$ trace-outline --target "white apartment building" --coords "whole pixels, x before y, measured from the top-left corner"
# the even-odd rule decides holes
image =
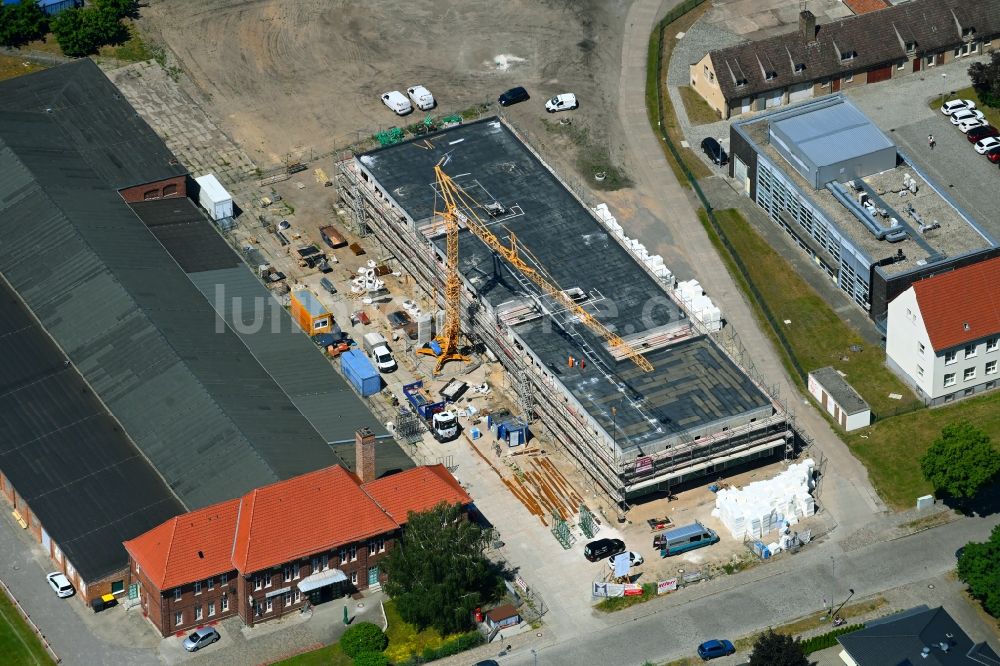
[[[918,281],[890,302],[888,309],[886,353],[888,366],[915,389],[919,397],[927,404],[940,404],[996,388],[1000,377],[1000,258],[995,258],[946,273]]]

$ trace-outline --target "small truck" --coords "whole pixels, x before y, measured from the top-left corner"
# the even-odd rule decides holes
[[[457,418],[454,412],[447,409],[445,400],[435,400],[428,391],[424,388],[423,381],[417,381],[403,386],[403,393],[418,415],[427,422],[434,437],[441,442],[447,442],[457,437],[459,430]]]

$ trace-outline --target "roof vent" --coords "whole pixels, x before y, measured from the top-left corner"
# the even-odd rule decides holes
[[[944,652],[948,652],[950,648],[950,646],[948,642],[943,641],[939,643],[939,645],[940,649]]]
[[[951,639],[955,638],[953,634],[949,632],[950,633],[946,633],[946,638]]]
[[[922,648],[921,653],[921,657],[925,659],[929,657],[930,652],[930,648],[926,646]]]
[[[964,322],[963,325],[964,330],[967,331],[971,330],[971,327],[969,323],[968,322]]]
[[[199,550],[198,553],[198,557],[202,559],[204,559],[204,556],[203,551]]]
[[[47,107],[45,110],[46,113],[53,113],[53,109],[51,107]]]

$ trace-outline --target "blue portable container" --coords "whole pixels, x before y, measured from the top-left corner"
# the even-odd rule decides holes
[[[355,348],[341,354],[341,369],[345,376],[362,396],[368,397],[379,392],[382,387],[382,378],[363,353]]]

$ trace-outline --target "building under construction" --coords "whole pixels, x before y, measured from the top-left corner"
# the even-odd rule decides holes
[[[672,294],[672,285],[659,278],[595,217],[502,119],[492,118],[347,158],[339,163],[337,185],[360,233],[378,241],[442,308],[446,270],[445,223],[438,213],[445,207],[433,168],[439,165],[463,191],[465,204],[459,212],[459,272],[461,280],[461,328],[466,341],[483,345],[486,354],[499,360],[511,377],[525,418],[541,420],[595,485],[618,503],[749,461],[788,453],[794,437],[783,410],[682,307]],[[501,252],[483,240],[485,235],[515,251]],[[516,270],[506,258],[515,253],[527,270]],[[538,275],[560,291],[540,289]]]

